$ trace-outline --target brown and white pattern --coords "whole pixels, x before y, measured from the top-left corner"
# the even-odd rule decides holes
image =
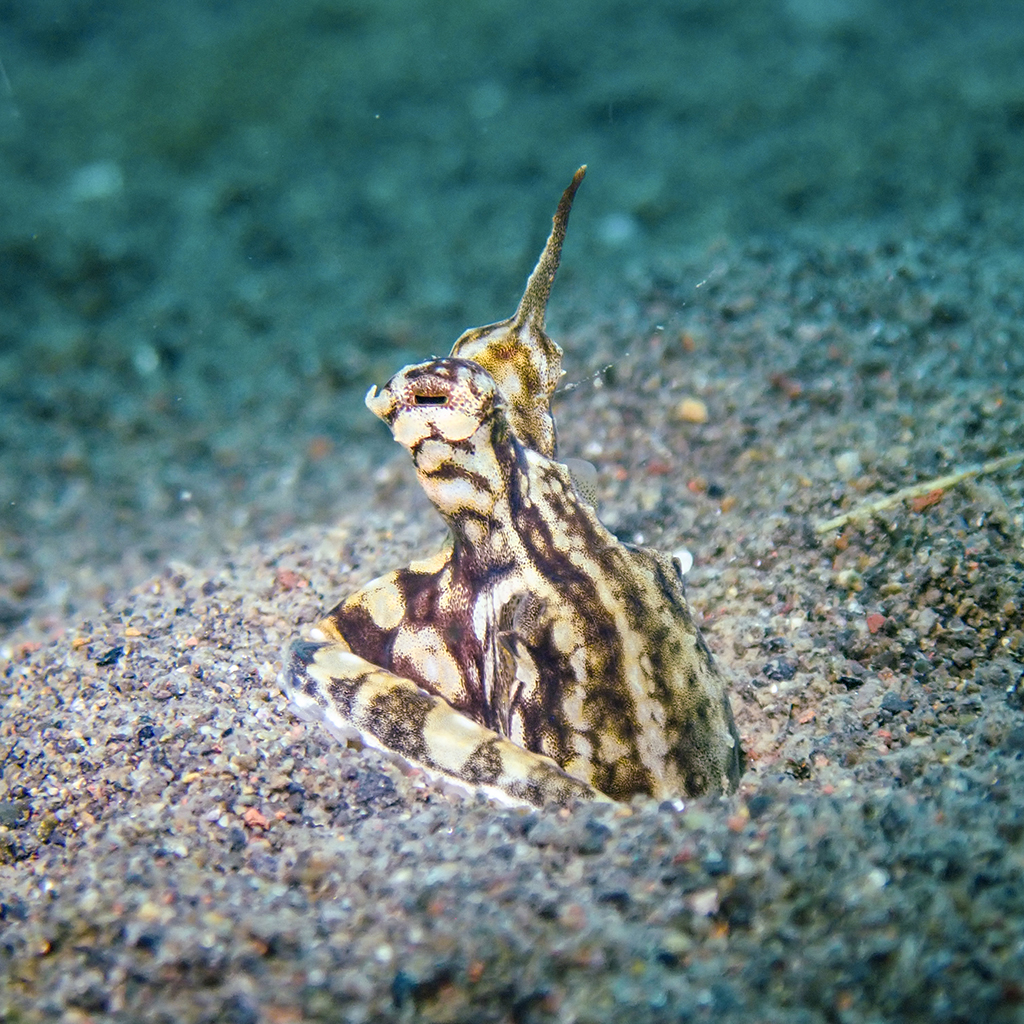
[[[744,761],[722,676],[688,610],[678,567],[668,555],[619,542],[603,525],[564,465],[555,460],[555,430],[549,399],[561,375],[561,349],[544,332],[544,314],[582,167],[560,201],[550,237],[513,318],[465,332],[448,357],[404,368],[366,402],[412,456],[420,483],[449,526],[450,538],[438,554],[381,577],[333,608],[309,640],[295,642],[287,653],[283,684],[298,713],[323,720],[335,733],[388,751],[462,786],[501,800],[536,804],[648,794],[662,798],[735,789]]]

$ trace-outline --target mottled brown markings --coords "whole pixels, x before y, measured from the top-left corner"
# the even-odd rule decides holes
[[[401,592],[406,613],[403,625],[430,624],[439,616],[439,578],[445,570],[440,572],[426,574],[407,571],[401,571],[397,574],[396,581]]]
[[[605,545],[596,550],[595,556],[598,562],[600,571],[605,579],[609,580],[616,589],[616,595],[631,630],[638,632],[649,626],[655,614],[650,605],[650,595],[635,578],[637,567],[644,565],[642,553],[625,545],[620,548]]]
[[[313,679],[308,677],[301,689],[306,696],[312,698],[320,707],[327,707],[328,701],[319,687]]]
[[[360,688],[364,685],[366,676],[365,674],[350,678],[340,678],[336,676],[331,676],[330,681],[327,687],[331,700],[334,704],[337,711],[345,717],[351,719],[353,715],[353,707]]]
[[[326,645],[322,642],[308,641],[296,641],[291,647],[291,655],[294,664],[301,666],[304,671],[314,662],[316,653]],[[300,689],[305,696],[312,698],[319,707],[326,707],[328,703],[327,697],[323,693],[315,681],[310,676],[305,675],[301,682]]]
[[[581,168],[559,202],[550,237],[513,318],[462,334],[448,358],[408,367],[366,400],[413,455],[421,481],[453,531],[450,546],[427,564],[442,567],[433,573],[410,569],[391,575],[335,610],[321,628],[358,656],[401,677],[389,689],[352,663],[353,678],[327,679],[339,717],[356,716],[358,725],[381,745],[464,781],[491,786],[531,803],[593,795],[588,782],[617,799],[639,792],[693,794],[737,783],[742,757],[720,676],[688,610],[681,579],[663,555],[621,544],[605,530],[563,466],[553,462],[555,433],[548,400],[561,374],[561,350],[543,331],[545,309]],[[461,768],[465,739],[445,739],[448,717],[427,718],[444,705],[499,733],[521,737],[525,749],[514,753],[496,738],[479,743]],[[306,669],[322,680],[330,659],[311,667],[309,648],[292,653],[291,674],[313,700],[325,700]],[[573,779],[527,752],[547,753],[579,776]],[[429,698],[407,686],[411,682],[438,696]],[[731,751],[724,739],[730,732],[737,742]],[[341,658],[338,673],[352,664]]]
[[[576,753],[575,734],[584,731],[591,739],[595,756],[599,756],[601,734],[611,735],[635,751],[637,737],[634,704],[625,687],[622,643],[613,616],[604,610],[592,581],[586,571],[573,563],[570,556],[548,543],[544,551],[534,545],[532,531],[520,528],[520,536],[535,561],[566,597],[566,606],[586,608],[589,614],[575,617],[573,630],[587,651],[588,679],[575,683],[588,686],[582,707],[587,728],[565,722],[563,707],[567,689],[573,687],[574,673],[569,660],[573,652],[560,650],[553,640],[550,625],[538,641],[525,644],[539,670],[538,694],[519,696],[513,709],[522,717],[528,747],[543,751],[563,763]]]
[[[504,769],[502,758],[496,741],[489,741],[477,747],[463,765],[463,772],[467,780],[478,785],[492,785],[500,778]]]
[[[602,660],[603,669],[596,674],[610,682],[598,685],[583,703],[591,733],[606,728],[624,742],[634,742],[630,715],[616,715],[625,702],[621,683],[611,682],[621,676],[622,652],[613,617],[596,613],[601,605],[594,582],[585,568],[574,563],[571,552],[558,549],[551,531],[552,511],[542,503],[549,501],[550,494],[530,494],[532,501],[526,502],[523,486],[527,461],[519,443],[511,436],[506,443],[494,445],[507,483],[506,496],[511,524],[525,553],[557,590],[567,593],[566,607],[585,607],[591,613],[573,623],[574,631],[582,631],[581,642],[594,650],[590,661]],[[572,652],[559,650],[551,639],[550,627],[543,643],[525,644],[540,672],[538,695],[519,694],[507,714],[495,714],[496,720],[521,716],[528,748],[543,751],[563,763],[575,754],[574,730],[565,720],[562,711],[566,687],[574,675],[568,659]],[[592,546],[598,542],[598,534],[586,515],[572,505],[571,516],[576,532],[585,536]],[[549,486],[556,482],[564,495],[564,480],[558,470],[551,469],[540,476]],[[564,505],[566,522],[570,519],[570,506]],[[453,528],[460,534],[458,517],[454,517]]]
[[[686,785],[690,791],[701,791],[693,788],[702,781],[706,784],[709,769],[716,759],[710,745],[710,734],[708,728],[711,706],[707,697],[701,697],[688,706],[688,716],[683,720],[676,720],[673,732],[677,742],[669,750],[669,757],[681,777],[687,780]]]
[[[434,425],[428,434],[414,443],[409,450],[415,466],[419,469],[419,462],[422,457],[424,447],[429,443],[442,443],[453,452],[460,451],[475,454],[477,450],[477,444],[472,438],[456,442],[444,437],[438,426]]]
[[[426,377],[433,377],[452,382],[460,379],[461,375],[467,370],[473,371],[476,367],[470,361],[448,357],[433,360],[419,365],[405,372],[405,380],[414,381]],[[470,381],[468,386],[476,394],[480,394]]]
[[[552,642],[550,623],[536,642],[524,644],[539,669],[539,693],[520,691],[512,700],[510,713],[519,717],[523,725],[525,741],[528,748],[546,753],[559,763],[563,763],[576,753],[575,730],[562,713],[563,688],[573,676],[567,653],[562,651]]]
[[[398,580],[407,611],[405,619],[398,629],[413,630],[429,626],[436,631],[447,652],[458,664],[463,682],[463,690],[456,694],[444,694],[452,704],[462,710],[473,707],[482,692],[480,667],[482,654],[480,644],[465,620],[468,602],[458,604],[450,610],[441,609],[439,602],[438,578],[446,573],[450,576],[449,591],[456,593],[470,593],[458,576],[456,563],[439,573],[423,574],[408,572],[399,573]],[[399,658],[392,657],[390,664],[382,666],[413,680],[431,692],[438,692],[435,681],[424,676],[414,657],[407,655]]]
[[[436,425],[429,436],[415,443],[410,450],[415,463],[417,458],[420,454],[423,446],[427,441],[441,441],[453,452],[476,454],[479,446],[477,441],[472,438],[457,440],[445,439]]]
[[[425,741],[425,722],[434,704],[428,697],[410,690],[397,687],[373,698],[361,717],[362,723],[371,728],[375,736],[390,749],[410,758],[428,765],[435,764]]]
[[[557,793],[548,793],[537,781],[519,781],[513,780],[508,783],[505,788],[510,795],[522,802],[538,806],[543,805],[546,795],[556,802],[568,802],[566,798],[560,799]]]
[[[397,629],[382,629],[373,619],[367,610],[359,605],[341,603],[327,616],[340,634],[344,636],[352,652],[373,664],[390,669],[391,651]]]
[[[593,512],[589,507],[575,501],[575,490],[567,491],[565,482],[560,475],[549,469],[549,484],[541,496],[542,507],[539,515],[544,519],[559,523],[563,532],[570,538],[578,542],[589,558],[603,559],[616,554],[615,550],[609,546],[608,537],[592,518]],[[545,528],[546,535],[551,538],[551,531]]]
[[[696,675],[681,656],[682,652],[678,644],[674,644],[672,649],[666,652],[662,644],[649,644],[645,651],[651,663],[651,679],[653,695],[665,710],[665,731],[670,736],[674,735],[685,721],[685,713],[680,717],[680,709],[686,695],[696,692]]]
[[[433,573],[422,573],[403,570],[394,574],[394,582],[401,593],[406,613],[398,627],[383,629],[376,624],[364,607],[347,602],[340,604],[329,617],[340,633],[345,636],[353,653],[382,668],[413,679],[427,690],[436,691],[435,683],[421,674],[415,662],[407,658],[394,658],[394,643],[400,631],[440,625],[439,631],[451,654],[459,663],[467,680],[477,679],[475,638],[458,619],[439,611],[439,579],[446,570]],[[456,637],[457,643],[450,642]]]
[[[501,544],[497,541],[493,547],[483,552],[475,550],[472,545],[465,543],[463,537],[463,543],[457,543],[455,547],[462,579],[471,587],[490,589],[514,570],[515,563],[508,554],[500,554]],[[492,518],[478,515],[470,511],[465,514],[465,518],[477,521],[484,529],[495,526]],[[491,539],[495,541],[496,529]]]
[[[449,461],[440,463],[434,470],[421,471],[424,476],[432,480],[440,481],[462,479],[469,481],[477,491],[490,494],[494,492],[487,477],[483,474]]]
[[[638,757],[623,757],[610,764],[596,764],[593,783],[603,792],[615,799],[625,800],[637,792],[650,791],[652,786],[651,774]]]
[[[464,386],[477,402],[485,392],[478,382],[480,370],[478,365],[469,360],[448,357],[425,364],[404,375],[407,386],[417,381],[438,382],[449,387],[442,387],[437,390],[443,394],[448,390],[452,390],[455,385]],[[501,404],[500,394],[493,392],[491,409]]]
[[[593,580],[584,569],[573,562],[569,554],[560,551],[553,545],[550,532],[534,508],[522,516],[523,523],[517,525],[522,543],[544,575],[565,597],[566,608],[587,608],[587,615],[574,614],[573,630],[587,651],[589,673],[588,692],[583,705],[586,724],[596,731],[606,728],[626,743],[633,740],[632,719],[615,720],[614,709],[621,706],[624,672],[622,643],[612,615],[604,609]],[[543,643],[527,646],[540,670],[539,708],[537,714],[523,720],[532,722],[535,736],[551,736],[560,717],[565,695],[563,690],[574,677],[569,660],[573,652],[560,650],[553,641],[550,628]],[[561,750],[571,752],[572,746],[564,734],[559,737]]]
[[[665,649],[670,629],[650,607],[650,597],[634,580],[629,566],[623,564],[630,556],[647,568],[664,602],[689,629],[693,629],[678,583],[668,577],[659,561],[643,552],[601,547],[589,518],[581,512],[571,515],[560,509],[571,531],[587,536],[587,550],[596,551],[605,577],[619,582],[619,601],[632,629],[646,637],[644,648],[652,667],[650,682],[656,697],[667,711],[666,731],[672,740],[667,756],[684,776],[697,751],[688,734],[693,731],[687,712],[697,718],[698,730],[707,730],[708,701],[684,701],[678,689],[698,691],[694,671],[684,671],[685,680],[679,678],[682,648],[678,640]],[[637,737],[633,701],[622,687],[617,656],[610,661],[591,656],[591,688],[584,706],[594,744],[594,767],[603,780],[594,783],[613,796],[632,791],[628,787],[649,788],[649,772],[641,766],[639,757],[635,755]],[[569,591],[575,588],[566,578],[565,560],[554,550],[548,530],[520,531],[525,544],[533,547],[534,559],[545,566],[547,575]],[[542,673],[541,711],[551,720],[551,709],[559,706],[561,695],[559,681],[568,677],[566,667],[557,665],[560,652],[535,650],[535,661],[553,668],[547,687]],[[589,648],[600,650],[610,647],[618,655],[620,648],[613,620],[605,619],[603,638],[601,625],[588,618]],[[613,735],[630,748],[631,755],[611,765],[601,765],[599,736]],[[563,760],[572,745],[571,736],[566,730],[554,745],[534,748],[549,750],[557,760]],[[537,742],[544,730],[537,725],[541,715],[530,715],[525,701],[522,715],[532,726],[530,738]],[[705,667],[710,669],[709,652],[701,639],[699,646]],[[583,607],[598,607],[596,597],[586,596]],[[553,492],[560,506],[563,491]],[[547,477],[562,482],[552,470]]]

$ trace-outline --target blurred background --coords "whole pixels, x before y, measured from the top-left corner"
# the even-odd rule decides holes
[[[1019,239],[1024,172],[1024,23],[1019,0],[596,0],[537,4],[419,0],[180,0],[172,5],[154,0],[0,0],[0,633],[44,608],[56,628],[62,614],[141,576],[169,557],[198,559],[239,540],[276,535],[300,522],[327,521],[353,502],[391,448],[385,430],[363,409],[362,394],[406,363],[445,352],[462,329],[508,316],[542,245],[558,197],[578,164],[588,163],[549,316],[553,334],[573,332],[570,374],[587,374],[586,329],[642,306],[652,282],[666,278],[689,296],[718,252],[754,239],[916,237],[938,231]]]

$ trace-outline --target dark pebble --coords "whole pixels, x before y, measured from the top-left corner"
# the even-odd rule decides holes
[[[103,667],[107,667],[116,664],[125,651],[122,645],[111,648],[95,661],[97,665]]]
[[[621,912],[625,912],[630,903],[630,895],[628,891],[624,889],[612,889],[596,893],[596,898],[597,902],[611,905]]]
[[[768,679],[774,681],[787,681],[793,678],[797,671],[797,666],[795,662],[782,658],[776,658],[765,664],[762,669],[762,674]]]
[[[28,820],[28,808],[22,801],[0,801],[0,825],[9,828],[15,828],[23,826]]]
[[[881,703],[881,710],[895,714],[904,711],[911,711],[914,706],[912,701],[901,699],[897,693],[890,691],[883,696]]]
[[[762,791],[752,795],[747,801],[747,809],[752,819],[756,820],[769,809],[773,802],[772,794]]]

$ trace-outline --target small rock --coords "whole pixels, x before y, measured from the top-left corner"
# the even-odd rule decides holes
[[[0,825],[9,828],[17,828],[27,823],[28,819],[27,808],[25,804],[19,801],[0,800]]]
[[[763,666],[762,671],[763,675],[770,680],[775,681],[787,681],[793,678],[797,671],[797,664],[790,660],[783,658],[777,658],[770,661]]]
[[[961,668],[970,664],[973,660],[975,656],[975,652],[973,648],[969,647],[961,647],[952,652],[951,659],[956,666]]]
[[[96,660],[97,665],[103,667],[108,667],[116,664],[124,652],[124,646],[116,646],[106,651],[101,657]]]
[[[746,805],[752,819],[756,820],[770,808],[775,799],[774,793],[763,790],[750,796],[747,801]]]
[[[834,464],[841,480],[848,481],[856,477],[860,474],[862,467],[861,457],[857,451],[851,450],[840,453],[834,459]]]
[[[914,707],[913,702],[901,699],[898,694],[893,691],[890,691],[884,694],[881,703],[881,710],[895,714],[904,711],[911,711]]]
[[[694,397],[688,397],[681,400],[675,407],[672,414],[672,418],[679,422],[683,422],[695,424],[702,424],[707,422],[709,418],[708,406],[701,400]]]

